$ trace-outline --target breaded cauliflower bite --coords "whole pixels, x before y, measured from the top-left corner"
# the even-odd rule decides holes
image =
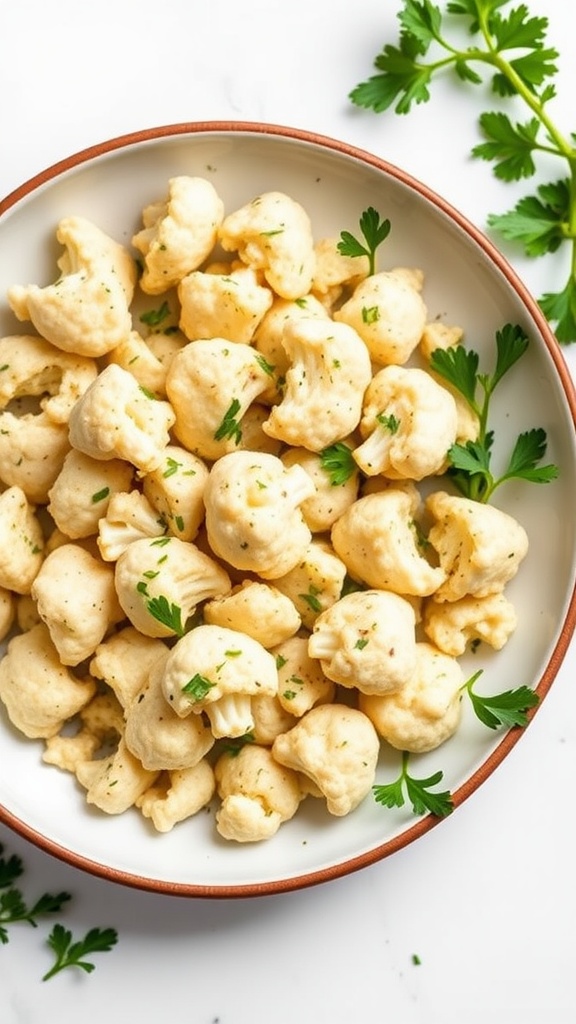
[[[169,445],[165,448],[163,460],[157,468],[144,476],[142,481],[143,493],[165,523],[168,532],[184,541],[193,541],[196,537],[204,518],[203,492],[209,473],[208,465],[201,459],[180,445]]]
[[[348,324],[354,328],[368,347],[372,361],[382,365],[404,365],[417,347],[427,321],[427,309],[421,293],[424,275],[419,271],[402,268],[396,268],[390,271],[383,271],[370,276],[357,287],[352,295],[334,314],[334,320]]]
[[[356,808],[370,791],[374,781],[380,746],[378,735],[370,719],[361,711],[341,704],[334,703],[316,706],[303,716],[292,729],[278,736],[272,746],[272,754],[279,763],[306,776],[312,784],[311,792],[324,797],[329,814],[337,816],[346,815]]]
[[[503,592],[499,591],[479,598],[468,595],[452,602],[436,601],[433,595],[423,603],[422,623],[425,634],[440,650],[454,657],[462,656],[469,645],[474,645],[478,642],[485,642],[495,650],[502,650],[517,626],[517,615],[513,604],[508,599]]]
[[[247,451],[226,454],[212,466],[205,490],[206,526],[208,541],[215,555],[240,570],[257,572],[266,581],[282,576],[296,565],[306,551],[311,535],[300,510],[301,503],[313,493],[314,487],[308,475],[298,466],[286,469],[279,458],[269,454]]]
[[[45,412],[18,415],[7,409],[0,413],[0,478],[6,486],[20,486],[30,502],[39,505],[47,503],[49,491],[58,475],[64,458],[70,448],[68,425],[53,422]]]
[[[85,217],[73,216],[60,220],[56,233],[57,241],[66,248],[56,263],[62,275],[55,283],[44,287],[36,285],[15,285],[8,290],[8,301],[18,320],[30,320],[40,335],[59,349],[81,356],[98,357],[110,351],[128,335],[132,326],[130,308],[137,277],[136,264],[127,250]]]
[[[310,292],[315,266],[314,241],[310,219],[303,207],[291,197],[279,191],[270,191],[257,196],[248,203],[225,217],[218,234],[220,243],[225,251],[237,253],[242,262],[255,270],[261,271],[265,279],[276,294],[284,299],[298,299]]]
[[[165,665],[162,686],[165,697],[176,714],[184,718],[190,714],[207,714],[213,734],[216,738],[245,736],[254,726],[250,704],[252,696],[265,694],[273,696],[277,694],[278,678],[275,658],[258,641],[238,631],[214,625],[205,624],[198,626],[180,638],[172,649]]]
[[[301,790],[297,773],[277,762],[268,748],[248,743],[236,754],[224,753],[215,764],[215,774],[218,794],[222,800],[216,815],[217,832],[224,838],[238,842],[254,842],[269,838],[276,834],[281,824],[294,816],[304,795]]]
[[[117,459],[104,462],[71,448],[64,459],[60,471],[48,493],[48,510],[57,527],[73,539],[85,538],[97,534],[99,522],[106,514],[110,501],[115,494],[129,491],[135,476],[134,467],[126,461]]]
[[[314,706],[331,702],[335,696],[335,683],[325,675],[318,659],[311,657],[308,648],[308,639],[304,634],[292,637],[275,647],[272,651],[276,659],[278,671],[278,701],[281,707],[292,716],[299,719]],[[285,727],[279,731],[287,731]]]
[[[266,647],[271,648],[292,636],[297,632],[301,624],[301,618],[293,602],[275,586],[256,580],[247,579],[231,590],[229,594],[215,598],[205,603],[203,610],[203,618],[206,623],[234,629],[245,633]]]
[[[326,448],[321,452],[312,452],[304,448],[290,448],[282,452],[281,458],[285,466],[289,467],[297,463],[308,473],[315,486],[315,493],[302,504],[302,513],[312,533],[323,533],[329,530],[333,524],[357,498],[360,484],[360,473],[352,458],[353,444],[345,440]],[[341,475],[345,478],[340,481],[338,470],[332,474],[331,467],[336,463],[347,467]]]
[[[410,679],[416,664],[415,614],[412,605],[399,595],[387,591],[367,590],[348,593],[318,617],[308,642],[308,651],[311,657],[319,659],[325,675],[340,685],[367,693],[382,694],[397,691]]]
[[[105,367],[72,409],[69,424],[69,437],[72,447],[95,459],[105,460],[120,459],[132,463],[141,474],[152,471],[162,462],[165,448],[170,441],[170,431],[175,421],[175,413],[168,402],[156,399],[142,388],[132,374],[113,363]]]
[[[359,429],[364,442],[354,449],[354,458],[361,470],[368,476],[382,474],[392,479],[409,479],[418,481],[441,472],[446,465],[448,451],[456,440],[458,427],[457,407],[453,396],[425,371],[415,367],[386,366],[374,375],[366,391]]]
[[[367,347],[354,329],[345,324],[318,318],[287,320],[283,333],[283,343],[290,362],[280,403],[273,406],[264,428],[267,434],[291,445],[319,451],[345,438],[357,428],[361,416],[364,394],[371,378],[371,365]]]
[[[464,681],[463,672],[457,660],[440,651],[433,644],[422,642],[417,645],[417,661],[415,669],[407,683],[396,692],[385,695],[359,695],[359,707],[370,719],[380,736],[398,750],[416,753],[423,753],[434,749],[447,740],[457,729],[461,715],[461,692]]]
[[[18,335],[0,338],[0,409],[5,409],[10,402],[19,398],[38,397],[40,406],[51,421],[58,424],[67,423],[73,405],[97,376],[98,366],[94,359],[63,351],[40,337],[29,335]]]
[[[469,594],[479,598],[501,591],[515,575],[528,550],[528,539],[525,529],[512,516],[493,505],[480,503],[464,497],[437,490],[426,499],[426,507],[434,522],[427,538],[437,552],[441,568],[447,577],[434,593],[436,601],[455,601]]]
[[[142,213],[143,227],[132,238],[132,245],[144,256],[144,268],[140,282],[142,290],[149,294],[160,294],[177,285],[186,275],[195,270],[208,258],[216,242],[217,233],[224,216],[224,204],[211,182],[206,179],[193,176],[179,175],[169,179],[167,197],[145,207]]]
[[[0,494],[0,587],[18,594],[28,594],[41,567],[44,556],[44,535],[34,507],[30,504],[20,487],[9,487]]]
[[[443,567],[431,564],[420,549],[419,540],[414,523],[416,508],[411,491],[390,487],[384,490],[364,495],[355,502],[335,523],[330,534],[334,549],[346,566],[353,579],[362,581],[372,588],[392,591],[399,594],[417,597],[429,595],[437,591],[446,578],[447,572]]]
[[[261,283],[255,271],[249,267],[242,266],[224,273],[218,273],[196,271],[186,276],[179,284],[178,294],[181,310],[179,326],[189,341],[214,337],[223,337],[232,342],[248,344],[252,341],[256,329],[273,302],[273,292]]]
[[[144,817],[149,819],[157,831],[163,833],[171,831],[175,825],[195,815],[210,802],[215,792],[216,787],[213,768],[206,757],[192,767],[162,772],[155,781],[134,803],[140,809]]]
[[[243,418],[251,405],[270,385],[270,374],[251,345],[231,342],[220,336],[189,342],[173,359],[166,380],[167,394],[175,415],[174,433],[183,446],[201,458],[213,460],[242,446]]]

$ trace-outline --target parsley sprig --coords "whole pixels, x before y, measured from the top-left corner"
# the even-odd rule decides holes
[[[484,140],[472,148],[472,156],[492,163],[493,174],[503,182],[518,182],[538,174],[537,157],[557,158],[564,175],[557,180],[538,184],[534,193],[521,198],[509,212],[489,215],[488,224],[506,239],[521,246],[530,258],[555,253],[563,244],[571,249],[568,277],[558,291],[546,293],[539,300],[543,313],[554,325],[559,343],[576,342],[576,134],[565,134],[549,115],[549,104],[556,94],[553,79],[557,72],[558,51],[547,45],[548,18],[531,15],[524,2],[505,12],[510,0],[449,0],[443,9],[429,0],[406,0],[398,15],[400,30],[398,44],[386,43],[374,60],[375,74],[352,89],[349,97],[354,104],[379,113],[392,108],[398,114],[408,114],[414,104],[429,102],[432,81],[451,71],[465,87],[488,83],[500,107],[513,103],[510,114],[503,108],[482,113],[478,124]],[[463,49],[457,33],[463,20],[474,42]],[[522,112],[516,121],[516,107]]]
[[[38,919],[61,910],[63,906],[71,897],[69,893],[63,892],[56,894],[45,893],[32,903],[28,903],[21,889],[14,886],[14,882],[23,874],[23,865],[21,859],[14,855],[8,858],[3,857],[4,847],[0,845],[0,892],[0,944],[7,944],[9,940],[8,926],[18,922],[26,922],[34,927],[38,927]]]
[[[55,955],[54,965],[43,976],[42,981],[48,980],[68,967],[77,967],[89,974],[95,969],[95,965],[85,958],[97,952],[106,952],[111,950],[118,940],[118,936],[116,930],[112,928],[91,928],[81,940],[74,940],[72,933],[61,924],[55,924],[48,938],[47,942]]]
[[[360,230],[364,240],[357,239],[350,231],[342,230],[337,248],[341,255],[352,257],[368,256],[369,264],[369,275],[374,275],[376,267],[376,251],[389,235],[391,227],[390,221],[386,219],[381,220],[380,215],[373,207],[369,207],[361,215],[359,221]]]
[[[402,755],[400,776],[393,782],[388,784],[378,784],[373,786],[374,799],[379,803],[389,808],[402,808],[408,799],[412,806],[413,814],[422,815],[428,812],[440,817],[445,817],[455,809],[450,791],[434,792],[432,787],[437,786],[443,779],[443,771],[438,771],[425,778],[417,778],[411,775],[408,770],[410,754],[404,750]]]
[[[468,679],[463,688],[467,693],[471,701],[474,712],[480,721],[489,728],[496,729],[503,726],[509,728],[516,726],[525,727],[528,722],[528,711],[539,704],[539,696],[532,688],[523,685],[513,690],[509,690],[490,696],[483,696],[475,692],[474,685],[482,674],[481,669]]]
[[[494,434],[489,428],[489,415],[492,396],[501,380],[526,352],[529,344],[527,335],[518,325],[506,324],[496,334],[496,362],[492,373],[480,372],[478,353],[461,345],[451,346],[447,349],[436,349],[432,354],[430,362],[431,369],[445,380],[462,395],[477,418],[479,426],[477,440],[452,445],[448,453],[450,465],[449,474],[458,490],[466,497],[485,503],[489,501],[497,487],[514,478],[536,483],[547,483],[558,477],[558,469],[554,464],[540,465],[547,448],[547,433],[540,427],[521,433],[517,438],[504,471],[496,477],[491,470],[491,462]]]
[[[340,486],[344,484],[358,471],[358,467],[353,457],[351,447],[344,442],[338,441],[320,451],[319,456],[321,467],[327,475],[332,486]]]

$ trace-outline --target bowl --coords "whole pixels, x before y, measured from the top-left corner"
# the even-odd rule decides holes
[[[112,139],[71,156],[23,184],[0,203],[0,335],[26,332],[10,311],[5,296],[12,283],[50,282],[59,249],[54,240],[57,221],[71,213],[86,217],[125,245],[141,225],[142,208],[165,194],[168,179],[180,174],[209,177],[230,212],[265,191],[285,191],[310,214],[315,237],[338,236],[342,230],[356,231],[361,213],[371,206],[391,222],[392,229],[379,258],[381,269],[400,266],[421,268],[429,319],[463,326],[466,344],[478,351],[482,367],[493,365],[495,333],[505,324],[519,324],[529,338],[529,349],[501,386],[491,412],[497,445],[506,446],[521,432],[540,426],[547,432],[546,460],[559,466],[559,477],[544,486],[512,481],[499,492],[497,504],[523,524],[530,541],[529,553],[506,591],[517,612],[518,626],[502,650],[469,651],[460,658],[466,679],[482,665],[481,692],[495,694],[510,689],[510,680],[535,689],[540,704],[552,685],[575,629],[576,519],[565,516],[576,492],[575,422],[576,402],[571,378],[553,334],[532,296],[496,247],[459,212],[420,181],[374,155],[334,139],[283,126],[238,122],[201,122],[163,126]],[[27,739],[12,727],[2,707],[0,719],[3,770],[0,782],[0,821],[42,849],[76,867],[115,883],[177,896],[228,898],[286,892],[334,879],[375,863],[414,842],[443,821],[442,815],[414,812],[408,800],[402,807],[384,807],[368,795],[352,813],[340,818],[327,813],[323,801],[309,797],[271,839],[256,843],[225,842],[216,834],[213,813],[202,812],[159,835],[136,809],[109,816],[87,805],[84,794],[72,775],[42,763],[43,741]],[[465,700],[461,724],[451,740],[411,761],[414,775],[422,778],[442,772],[440,788],[451,793],[455,811],[501,763],[524,733],[524,726],[486,728]],[[386,749],[377,767],[377,782],[390,783],[399,775],[400,753]],[[538,705],[526,713],[530,723]]]

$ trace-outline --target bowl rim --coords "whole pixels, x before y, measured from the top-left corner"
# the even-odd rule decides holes
[[[358,146],[322,133],[281,124],[240,120],[203,120],[159,125],[125,133],[81,149],[46,167],[0,199],[0,217],[38,189],[64,174],[96,159],[133,146],[188,135],[213,134],[258,135],[311,144],[371,166],[414,191],[451,219],[486,255],[506,279],[534,320],[555,367],[576,431],[576,387],[555,335],[531,292],[507,259],[486,234],[448,201],[418,178],[385,159]],[[211,885],[164,881],[108,866],[77,853],[38,832],[0,804],[0,822],[44,852],[88,874],[135,889],[182,897],[227,899],[272,895],[303,889],[340,878],[381,861],[423,836],[443,820],[429,814],[415,821],[413,825],[374,848],[338,863],[290,877],[259,883]],[[572,591],[567,601],[563,622],[555,646],[535,688],[540,700],[527,714],[529,724],[548,693],[565,657],[576,628],[576,568]],[[455,809],[483,784],[510,752],[525,731],[525,727],[512,727],[483,762],[452,795]]]

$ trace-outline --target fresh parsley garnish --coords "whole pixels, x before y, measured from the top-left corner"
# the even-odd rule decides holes
[[[397,16],[401,27],[397,44],[386,43],[374,60],[375,74],[357,85],[348,95],[353,104],[379,113],[392,109],[398,114],[408,114],[413,106],[430,101],[432,82],[450,71],[465,86],[483,86],[487,77],[500,105],[519,102],[527,117],[517,121],[504,109],[484,112],[478,120],[482,141],[472,148],[472,156],[491,163],[494,175],[502,181],[515,183],[538,174],[538,158],[544,156],[547,162],[556,160],[564,173],[555,180],[539,183],[534,192],[519,199],[509,212],[490,214],[487,223],[506,239],[521,246],[529,257],[554,254],[562,245],[570,247],[569,271],[560,289],[540,296],[542,312],[554,325],[559,343],[576,342],[576,135],[562,131],[551,116],[549,105],[556,95],[554,80],[559,52],[547,44],[548,18],[532,15],[524,2],[505,12],[510,0],[449,0],[443,9],[430,0],[405,0]],[[462,47],[458,20],[465,19],[471,42]]]
[[[433,351],[430,361],[430,368],[462,395],[477,418],[479,426],[477,439],[452,445],[448,452],[450,465],[449,474],[458,490],[466,497],[485,503],[489,501],[494,491],[506,481],[514,478],[536,483],[547,483],[558,477],[558,468],[553,464],[541,466],[547,447],[547,434],[541,427],[522,432],[517,438],[504,472],[495,477],[491,470],[491,460],[494,437],[493,431],[489,429],[490,404],[496,387],[511,368],[526,352],[529,344],[527,336],[519,325],[506,324],[496,334],[496,363],[492,373],[479,372],[479,354],[460,345]]]
[[[195,702],[203,700],[209,692],[216,684],[207,678],[197,673],[182,687],[182,692],[188,695]]]
[[[241,408],[241,403],[237,398],[233,398],[220,424],[214,433],[214,439],[218,441],[228,439],[233,439],[238,445],[242,438],[242,430],[240,424],[236,418]]]
[[[111,950],[118,940],[118,936],[116,930],[112,928],[91,928],[81,940],[74,940],[72,932],[60,924],[55,924],[46,942],[55,955],[54,964],[41,980],[48,980],[66,968],[71,967],[77,967],[89,974],[95,969],[95,965],[85,958],[97,952],[106,952]]]
[[[184,625],[182,621],[182,610],[177,604],[169,602],[165,595],[158,595],[160,596],[150,598],[146,603],[147,610],[155,619],[164,625],[177,635],[181,637],[184,633]]]
[[[91,502],[94,504],[98,503],[109,497],[110,493],[110,487],[103,487],[102,489],[92,494],[91,498]]]
[[[454,808],[450,791],[433,792],[432,788],[440,783],[444,777],[441,770],[425,778],[416,778],[409,774],[408,767],[410,755],[405,750],[402,754],[401,770],[400,774],[394,782],[389,784],[377,784],[372,787],[375,801],[389,808],[400,808],[404,806],[407,798],[415,815],[422,815],[428,812],[438,817],[444,817],[450,814]]]
[[[167,301],[164,301],[158,309],[153,309],[145,312],[140,315],[140,321],[149,327],[156,328],[170,315],[170,309]]]
[[[496,729],[503,726],[509,728],[516,726],[525,727],[528,722],[528,711],[538,705],[540,696],[532,689],[524,685],[516,689],[507,691],[491,696],[483,696],[475,693],[474,686],[478,679],[482,675],[482,671],[478,671],[469,678],[464,687],[471,701],[474,712],[482,723],[492,729]]]
[[[320,463],[322,468],[328,475],[331,485],[336,486],[344,485],[354,474],[358,468],[352,454],[352,450],[348,445],[343,442],[335,442],[335,443],[321,450],[319,454]]]
[[[380,215],[373,207],[369,207],[362,214],[359,220],[359,225],[364,241],[359,240],[349,231],[342,231],[337,246],[339,253],[344,256],[353,257],[367,256],[369,263],[369,275],[375,274],[376,265],[376,251],[389,235],[391,227],[390,220],[380,220]]]
[[[15,855],[8,858],[4,858],[4,848],[0,844],[0,944],[7,944],[9,940],[8,926],[20,922],[26,922],[34,927],[38,927],[38,919],[60,911],[65,903],[71,899],[71,895],[65,891],[55,894],[46,893],[42,895],[32,903],[28,903],[25,896],[20,888],[16,888],[14,884],[24,873],[22,859]]]

